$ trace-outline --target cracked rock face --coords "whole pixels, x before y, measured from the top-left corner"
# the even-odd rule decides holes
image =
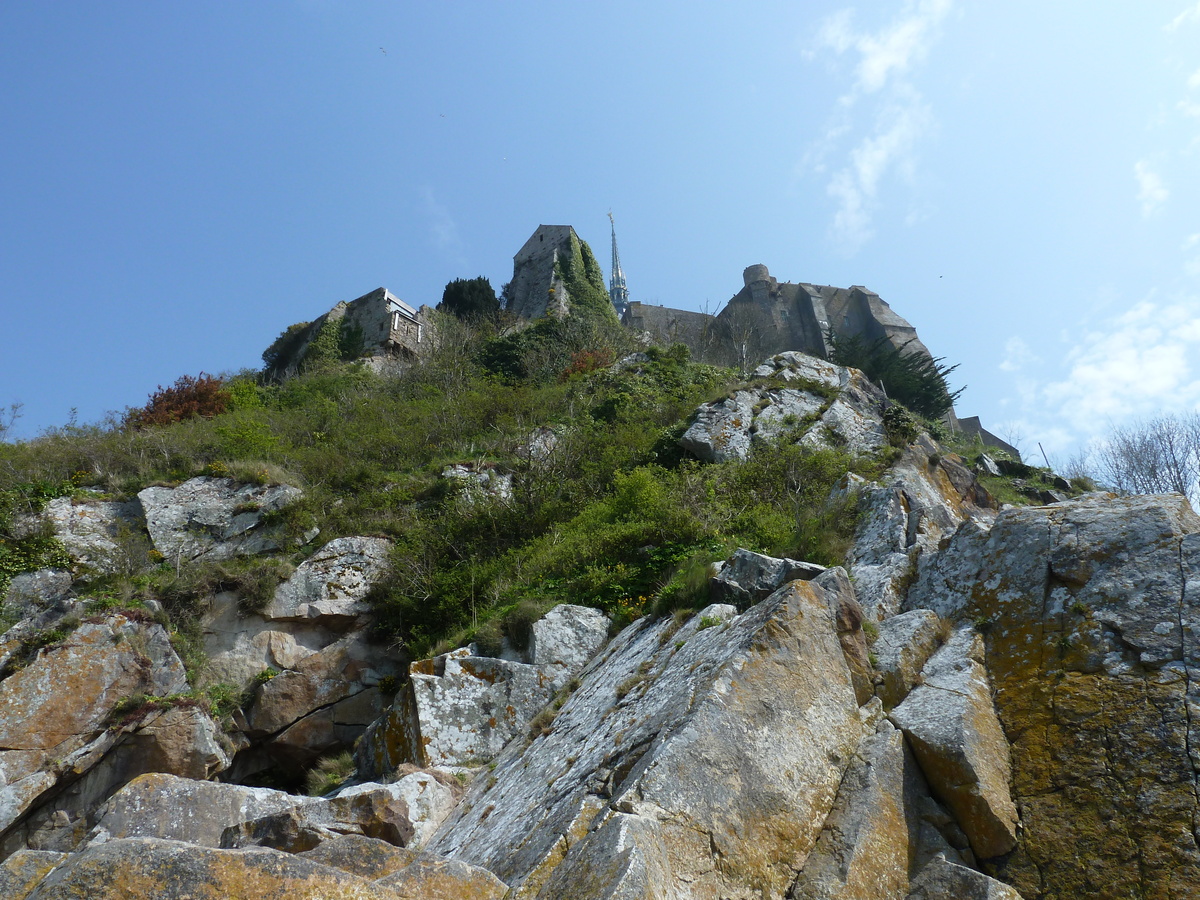
[[[584,886],[589,872],[610,871],[615,880],[572,896],[741,896],[752,887],[766,896],[783,896],[815,842],[853,752],[868,726],[860,713],[838,636],[831,599],[813,582],[794,582],[739,617],[730,608],[706,610],[673,635],[671,621],[639,622],[622,632],[584,672],[581,686],[560,710],[551,727],[528,747],[511,743],[499,759],[492,778],[477,780],[459,810],[435,837],[430,849],[489,869],[530,896],[554,897],[563,885]],[[648,878],[657,892],[638,892]]]
[[[518,659],[473,656],[471,648],[462,648],[434,658],[411,663],[409,679],[384,717],[370,726],[355,754],[361,776],[383,776],[404,762],[424,766],[480,765],[492,759],[514,738],[525,734],[532,720],[606,642],[610,619],[599,610],[561,603],[533,624],[530,645]]]
[[[1199,814],[1195,749],[1199,745],[1196,635],[1200,628],[1200,520],[1180,495],[1127,497],[1095,495],[1052,506],[1005,510],[989,529],[965,523],[943,551],[926,563],[907,603],[984,626],[988,667],[1000,720],[1012,743],[1012,795],[1021,810],[1022,836],[1015,850],[994,872],[1028,896],[1184,896],[1200,889],[1200,856],[1192,830]]]
[[[1010,767],[1008,744],[993,707],[984,659],[982,640],[971,628],[959,629],[922,669],[922,682],[889,714],[892,721],[904,732],[936,796],[954,813],[977,857],[986,859],[1009,852],[1017,842],[1018,813],[1009,793]]]
[[[141,624],[118,614],[83,623],[40,651],[24,666],[0,682],[0,837],[8,850],[28,844],[47,849],[69,849],[87,828],[95,806],[130,778],[157,767],[182,768],[203,778],[223,769],[229,761],[215,739],[214,725],[200,710],[184,707],[148,711],[136,720],[112,728],[111,713],[117,702],[138,694],[165,696],[186,690],[185,672],[161,626]]]
[[[191,479],[175,488],[148,487],[137,494],[145,515],[146,525],[155,548],[168,560],[221,559],[270,551],[279,548],[280,530],[263,525],[264,514],[282,509],[302,496],[300,489],[287,485],[240,484],[230,479],[203,476]]]

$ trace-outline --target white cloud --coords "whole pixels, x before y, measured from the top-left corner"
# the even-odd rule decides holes
[[[854,43],[862,56],[857,69],[859,86],[868,93],[882,89],[893,74],[903,74],[913,62],[924,59],[932,42],[936,36],[935,30],[952,6],[952,0],[923,0],[915,6],[909,4],[901,18],[878,33],[860,35]]]
[[[1194,118],[1200,118],[1200,103],[1193,102],[1188,100],[1180,100],[1176,107],[1186,116]]]
[[[1200,69],[1199,69],[1189,77],[1187,84],[1190,89],[1196,89],[1200,90]]]
[[[1149,165],[1144,161],[1138,161],[1134,167],[1134,174],[1138,184],[1138,199],[1142,206],[1143,215],[1148,217],[1164,204],[1169,197],[1169,193],[1159,175],[1150,169]]]
[[[916,102],[911,105],[894,106],[881,112],[876,125],[875,133],[864,139],[851,151],[849,163],[835,173],[827,187],[827,193],[839,202],[833,223],[833,231],[847,249],[855,250],[872,236],[871,211],[875,204],[881,180],[893,168],[907,169],[911,167],[912,154],[920,136],[932,123],[932,115],[926,105]]]
[[[1200,373],[1195,366],[1200,354],[1200,297],[1183,297],[1163,304],[1148,298],[1095,329],[1084,333],[1066,359],[1068,370],[1065,379],[1048,384],[1041,393],[1056,423],[1068,422],[1078,433],[1094,437],[1114,423],[1174,410],[1194,409],[1200,401]]]
[[[1186,24],[1193,22],[1200,21],[1200,2],[1193,6],[1189,7],[1178,14],[1165,28],[1169,31],[1174,31]]]
[[[1034,364],[1040,361],[1026,342],[1018,336],[1013,336],[1006,341],[1004,349],[1005,353],[999,368],[1004,371],[1013,372],[1024,371]]]
[[[857,54],[853,84],[837,100],[836,110],[821,139],[805,157],[801,165],[816,174],[827,175],[826,192],[836,202],[831,231],[846,252],[854,252],[873,235],[872,219],[879,202],[880,186],[893,171],[911,180],[919,139],[935,125],[931,110],[918,91],[904,78],[917,63],[925,59],[938,34],[938,26],[952,8],[954,0],[909,0],[897,18],[875,32],[855,30],[852,10],[844,10],[824,19],[817,33],[816,45],[839,55],[849,52]],[[854,128],[852,112],[866,100],[875,105],[866,115],[872,126]],[[846,153],[842,165],[826,163],[826,158],[836,152]]]

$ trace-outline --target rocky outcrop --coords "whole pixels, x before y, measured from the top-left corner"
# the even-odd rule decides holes
[[[276,621],[315,622],[329,627],[346,626],[368,613],[369,609],[363,601],[368,591],[389,569],[388,556],[392,543],[382,538],[348,537],[332,540],[302,563],[291,577],[276,590],[274,598],[262,613],[263,618]]]
[[[960,629],[929,661],[922,671],[922,681],[890,714],[891,721],[904,732],[936,796],[953,812],[978,858],[997,857],[1012,850],[1017,840],[1018,814],[1009,792],[1010,769],[1009,746],[994,710],[984,661],[982,640],[971,628]]]
[[[151,540],[156,550],[169,560],[222,559],[265,552],[279,548],[282,538],[281,529],[264,524],[264,515],[282,509],[302,496],[300,489],[284,484],[240,484],[232,479],[201,476],[187,481],[175,488],[149,486],[138,494]]]
[[[909,900],[943,900],[948,897],[957,900],[1022,900],[1021,895],[1012,887],[968,867],[950,861],[940,855],[928,864],[913,883]]]
[[[915,609],[881,621],[877,626],[877,637],[871,647],[875,660],[874,667],[880,677],[876,693],[889,711],[903,700],[920,680],[922,667],[943,642],[943,624],[941,619],[930,610]]]
[[[396,874],[379,879],[376,883],[394,890],[398,900],[501,900],[508,895],[507,885],[487,870],[458,861],[422,854],[415,857],[410,865]]]
[[[49,501],[41,513],[28,517],[16,526],[18,533],[35,531],[40,528],[49,528],[71,556],[87,573],[100,574],[131,569],[132,535],[141,533],[141,508],[136,501],[124,502],[97,499],[85,496],[55,498]]]
[[[479,765],[493,759],[513,738],[525,733],[535,716],[606,641],[609,621],[603,612],[562,603],[533,624],[530,643],[523,655],[511,650],[512,659],[476,656],[469,647],[411,664],[408,678],[387,714],[370,728],[357,749],[356,758],[360,773],[366,777],[383,776],[405,762],[421,766]]]
[[[35,571],[18,574],[11,579],[3,603],[3,611],[7,617],[21,621],[36,616],[45,609],[57,607],[68,597],[75,579],[69,571],[59,569],[41,569]],[[6,634],[0,641],[7,640],[10,635]],[[0,667],[6,663],[0,658]]]
[[[309,558],[277,589],[271,602],[260,613],[246,613],[237,594],[226,591],[213,597],[201,622],[208,657],[207,678],[236,685],[260,683],[238,724],[241,739],[252,745],[240,752],[233,774],[241,779],[270,766],[294,767],[308,765],[322,755],[350,746],[384,710],[390,698],[379,689],[385,679],[395,679],[404,672],[397,653],[369,639],[366,593],[387,573],[390,542],[381,538],[353,537],[332,540]]]
[[[53,869],[67,858],[66,854],[49,851],[37,851],[23,850],[11,855],[0,864],[0,896],[12,900],[25,900],[39,881]]]
[[[343,900],[396,900],[395,891],[337,869],[316,863],[299,856],[267,849],[248,852],[200,847],[185,843],[144,838],[108,841],[71,855],[45,877],[29,895],[29,900],[74,900],[83,896],[91,900],[129,900],[133,898],[161,898],[168,900],[325,900],[333,896]]]
[[[730,459],[746,459],[754,445],[766,446],[788,434],[790,440],[816,447],[830,446],[843,447],[854,453],[870,453],[885,445],[887,439],[881,416],[885,396],[857,370],[848,369],[798,352],[786,352],[773,357],[754,371],[754,378],[763,382],[701,407],[679,442],[686,451],[705,461],[718,462]]]
[[[809,582],[794,582],[740,617],[700,614],[672,636],[670,622],[640,622],[625,630],[585,671],[581,685],[560,710],[551,727],[527,748],[514,742],[503,753],[491,778],[476,781],[460,809],[430,845],[432,850],[487,868],[529,895],[562,896],[563,886],[588,884],[588,872],[610,872],[615,879],[574,896],[621,896],[646,878],[663,878],[657,889],[704,895],[736,895],[752,886],[769,896],[782,896],[815,843],[850,757],[868,726],[860,714],[825,592]],[[793,736],[786,742],[769,738],[781,732]]]
[[[959,857],[927,815],[928,788],[901,734],[885,720],[879,724],[877,733],[862,741],[839,787],[837,800],[826,820],[821,834],[790,896],[795,900],[867,900],[906,896],[912,875],[934,855],[948,852],[955,860]]]
[[[441,475],[456,487],[458,499],[463,503],[469,505],[490,501],[507,502],[513,499],[513,480],[511,474],[499,471],[494,465],[480,464],[455,464],[444,468]]]
[[[1020,808],[1022,831],[1016,849],[990,871],[1028,896],[1184,896],[1200,889],[1200,858],[1192,832],[1198,811],[1196,761],[1196,634],[1200,626],[1200,521],[1182,496],[1129,497],[1094,495],[1051,506],[1004,510],[991,527],[965,522],[943,551],[927,560],[907,602],[965,622],[978,622],[985,635],[987,667],[1000,720],[1011,742],[1013,799]]]
[[[411,665],[409,678],[388,714],[368,731],[357,752],[358,768],[371,776],[385,773],[405,762],[425,766],[481,765],[494,757],[514,737],[524,731],[532,719],[550,700],[555,692],[551,679],[536,666],[490,657],[473,656],[466,647],[429,660],[419,661]]]
[[[101,843],[108,840],[145,837],[186,842],[200,846],[219,847],[222,835],[226,828],[302,804],[315,802],[309,798],[274,790],[186,778],[168,774],[146,774],[135,779],[111,797],[98,811],[96,824],[87,837],[88,843]]]
[[[611,622],[605,614],[596,609],[569,604],[559,604],[534,623],[525,661],[537,667],[555,691],[560,689],[584,666],[607,641]]]
[[[203,739],[189,747],[180,747],[155,729],[166,712],[152,709],[132,721],[118,721],[113,729],[112,712],[118,702],[140,694],[167,696],[186,690],[186,675],[161,626],[134,621],[121,614],[78,623],[61,620],[58,629],[46,635],[51,640],[0,684],[0,835],[11,851],[15,840],[29,840],[38,828],[73,825],[110,792],[148,767],[169,759],[171,765],[186,764],[209,774],[227,764],[215,742]],[[32,813],[41,807],[51,821],[41,822]],[[57,797],[59,804],[51,816],[45,806]],[[182,712],[175,715],[190,719],[192,713]],[[76,797],[63,793],[70,786]],[[205,728],[189,720],[189,727]]]
[[[926,435],[921,435],[906,449],[884,477],[882,484],[858,485],[860,518],[849,560],[859,601],[868,618],[879,622],[901,611],[906,591],[917,575],[917,559],[924,554],[932,554],[967,519],[986,527],[994,517],[995,502],[954,455],[945,453]]]
[[[221,837],[221,845],[228,848],[263,846],[294,852],[310,851],[326,840],[343,835],[359,835],[384,841],[395,846],[416,849],[422,846],[455,805],[457,798],[453,789],[428,773],[420,772],[408,775],[393,784],[365,783],[342,791],[332,798],[311,800],[228,826]]]
[[[744,610],[764,599],[784,584],[792,580],[801,579],[810,580],[825,571],[825,567],[816,564],[783,558],[775,558],[740,548],[727,560],[721,564],[717,573],[710,582],[710,596],[715,602],[728,603]]]

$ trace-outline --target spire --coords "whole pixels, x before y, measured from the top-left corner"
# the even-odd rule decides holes
[[[622,316],[628,307],[628,293],[626,286],[625,277],[620,263],[615,232],[615,223],[611,210],[608,215],[612,229],[612,260],[610,284],[609,291],[610,299],[616,311],[618,316]]]

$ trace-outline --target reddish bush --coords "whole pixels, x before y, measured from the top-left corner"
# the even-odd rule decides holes
[[[143,408],[130,410],[126,416],[126,424],[137,429],[154,425],[166,425],[195,417],[209,418],[226,412],[230,399],[230,394],[225,388],[222,379],[201,372],[197,377],[183,375],[171,387],[160,387],[150,396],[148,404]]]
[[[590,372],[611,365],[613,361],[613,352],[607,348],[579,351],[574,354],[568,367],[561,373],[560,380],[566,381],[573,376]]]

